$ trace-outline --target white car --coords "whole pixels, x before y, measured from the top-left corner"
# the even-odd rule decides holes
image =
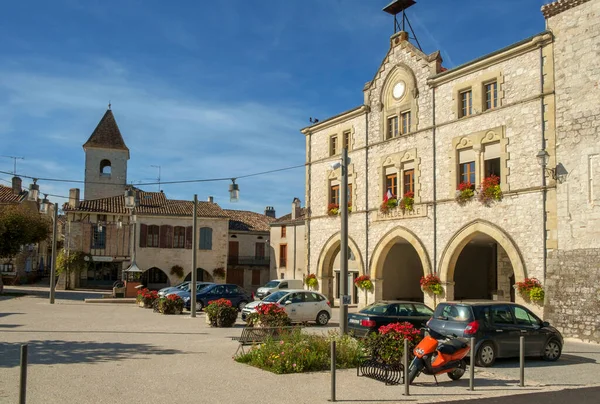
[[[256,312],[256,307],[262,304],[274,303],[284,308],[293,323],[314,321],[319,325],[326,325],[331,317],[331,310],[330,303],[324,295],[318,292],[310,291],[299,289],[293,290],[284,290],[275,292],[269,295],[262,300],[249,303],[242,309],[242,319],[245,321],[249,314]]]

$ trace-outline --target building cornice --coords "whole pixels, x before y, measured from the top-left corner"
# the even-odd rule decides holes
[[[479,58],[462,65],[438,74],[428,79],[427,82],[430,86],[435,87],[474,72],[491,66],[504,61],[511,59],[552,42],[553,40],[552,34],[547,30],[541,33]]]
[[[541,9],[543,15],[547,19],[577,6],[590,1],[591,0],[559,0],[552,3],[542,6]]]
[[[309,135],[315,132],[323,130],[340,123],[353,118],[361,115],[368,112],[368,106],[364,105],[360,106],[352,109],[339,114],[313,125],[301,129],[301,133],[305,135]]]

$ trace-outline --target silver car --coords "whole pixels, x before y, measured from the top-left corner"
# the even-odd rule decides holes
[[[158,292],[159,297],[163,297],[166,296],[171,293],[175,292],[179,290],[185,290],[189,288],[190,281],[187,281],[182,283],[175,286],[168,287],[160,289]]]

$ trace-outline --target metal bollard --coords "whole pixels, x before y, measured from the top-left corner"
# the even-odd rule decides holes
[[[409,356],[408,341],[407,339],[404,339],[404,380],[405,390],[404,395],[406,396],[410,396],[409,389],[410,382],[409,377],[409,359],[408,361]]]
[[[335,341],[331,341],[331,393],[331,397],[330,401],[335,403],[336,399],[336,343]]]
[[[25,404],[26,400],[26,394],[27,372],[28,348],[28,344],[23,344],[25,345],[21,345],[20,368],[20,387],[19,400],[19,404]]]
[[[470,356],[469,377],[469,389],[470,391],[474,391],[474,385],[475,363],[475,350],[476,346],[475,345],[475,338],[471,336],[470,341]]]
[[[520,382],[519,387],[524,387],[525,386],[524,381],[525,376],[524,375],[524,362],[525,364],[524,355],[524,336],[520,336],[520,352],[519,356],[520,360]]]

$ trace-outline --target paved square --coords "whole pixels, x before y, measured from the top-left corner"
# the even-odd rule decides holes
[[[277,375],[234,362],[231,358],[238,345],[228,337],[240,334],[243,324],[240,320],[233,329],[217,329],[207,326],[203,313],[193,320],[189,315],[166,316],[129,304],[86,304],[82,302],[83,292],[62,292],[54,305],[50,305],[44,296],[0,297],[0,403],[15,403],[18,397],[19,365],[19,348],[22,343],[29,343],[29,357],[27,403],[124,403],[150,400],[158,402],[221,403],[248,402],[273,403],[325,403],[330,396],[330,376],[328,372],[292,375]],[[533,360],[527,362],[527,388],[518,388],[518,360],[501,361],[490,371],[477,368],[475,392],[468,392],[468,377],[456,383],[442,376],[438,387],[430,377],[418,377],[416,386],[411,386],[411,397],[402,397],[403,386],[387,386],[369,379],[356,377],[356,370],[338,371],[337,394],[338,401],[436,402],[454,399],[478,398],[597,384],[598,363],[600,347],[588,344],[569,343],[560,361],[554,364]],[[309,332],[322,332],[336,328],[337,309],[331,327],[311,327]]]

